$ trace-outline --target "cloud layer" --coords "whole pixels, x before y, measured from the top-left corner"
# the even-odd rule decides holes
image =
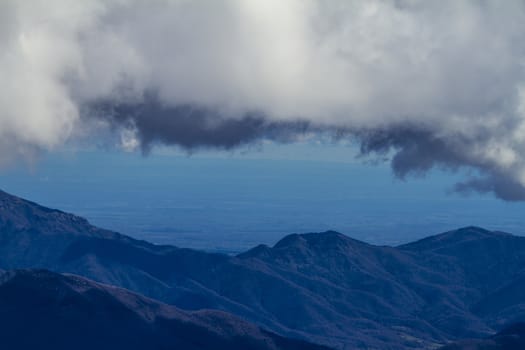
[[[51,150],[79,137],[96,137],[102,127],[118,131],[123,147],[148,149],[157,143],[172,144],[195,150],[201,147],[229,148],[266,138],[289,141],[306,132],[326,132],[360,141],[363,154],[392,154],[392,169],[398,177],[425,172],[434,167],[474,169],[476,175],[455,186],[459,192],[492,192],[506,200],[525,200],[525,4],[521,1],[325,1],[303,0],[138,1],[114,0],[100,1],[36,0],[30,2],[7,0],[0,2],[0,162],[32,156],[42,150]]]

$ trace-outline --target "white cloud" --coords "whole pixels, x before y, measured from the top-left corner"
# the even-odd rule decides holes
[[[0,5],[0,130],[2,158],[23,156],[21,149],[53,149],[77,135],[95,112],[85,112],[102,101],[139,106],[144,94],[153,91],[165,112],[163,118],[178,118],[168,112],[184,105],[214,111],[210,116],[195,118],[201,125],[191,131],[200,135],[195,144],[219,145],[221,135],[229,137],[227,147],[265,136],[284,122],[287,128],[298,120],[306,121],[312,130],[319,128],[349,132],[363,141],[366,151],[383,151],[391,146],[399,151],[393,165],[396,173],[403,174],[427,169],[432,166],[472,166],[505,184],[525,188],[524,95],[525,71],[525,4],[521,1],[325,1],[303,0],[137,1],[115,0],[99,1],[36,0],[30,2],[5,0]],[[168,122],[160,128],[161,117],[151,118],[143,113],[118,119],[108,116],[109,125],[117,120],[137,122],[137,134],[123,139],[125,144],[156,141],[186,145],[194,144],[186,140],[179,142],[180,130],[171,136],[169,128],[189,127],[186,114],[183,124]],[[256,123],[223,123],[230,119],[242,120],[247,114],[256,112],[264,120]],[[236,140],[231,133],[242,133],[247,124],[251,135]],[[482,190],[498,191],[485,182]],[[220,128],[216,135],[206,129]]]

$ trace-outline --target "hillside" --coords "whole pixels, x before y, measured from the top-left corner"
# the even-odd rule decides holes
[[[343,349],[367,348],[384,349],[434,348],[451,340],[489,336],[506,324],[525,320],[525,238],[469,226],[398,247],[373,246],[333,231],[286,236],[273,247],[261,245],[235,257],[167,246],[158,246],[94,227],[81,218],[39,206],[4,193],[0,198],[0,269],[37,267],[81,275],[97,281],[126,288],[187,310],[212,309],[227,311],[284,336],[299,338]]]
[[[506,327],[501,331],[492,336],[482,339],[471,339],[458,341],[443,347],[439,350],[520,350],[525,349],[525,323],[517,323]]]
[[[200,350],[211,349],[297,350],[302,349],[321,350],[322,347],[295,340],[286,339],[260,329],[231,315],[217,311],[184,312],[173,306],[166,305],[120,288],[104,285],[73,275],[63,275],[44,270],[17,270],[0,273],[0,328],[2,332],[0,339],[0,347],[4,349],[30,350],[41,348],[43,344],[50,349],[190,349]]]

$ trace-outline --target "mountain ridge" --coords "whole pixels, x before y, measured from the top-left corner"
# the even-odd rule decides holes
[[[525,311],[510,312],[525,303],[519,291],[524,282],[520,278],[525,262],[525,238],[474,227],[467,227],[396,247],[371,245],[333,231],[317,233],[287,235],[272,247],[261,245],[236,256],[228,256],[169,246],[158,246],[106,230],[83,226],[87,222],[52,212],[48,215],[32,203],[17,199],[19,212],[14,214],[12,208],[0,204],[0,269],[39,267],[86,276],[99,282],[120,286],[187,310],[216,309],[232,313],[281,335],[299,338],[343,349],[367,348],[390,349],[429,349],[456,339],[489,335],[508,322],[525,320]],[[509,286],[513,299],[503,308],[489,308],[504,286]],[[59,225],[53,225],[56,215],[62,220]],[[24,226],[8,220],[22,220]],[[0,202],[11,200],[4,194]],[[32,222],[35,210],[38,218]]]
[[[0,346],[4,348],[24,350],[38,348],[43,344],[54,349],[91,349],[95,348],[106,349],[124,348],[129,349],[168,349],[179,348],[200,350],[211,349],[296,350],[302,349],[321,350],[326,348],[300,341],[283,338],[263,330],[224,312],[207,310],[194,312],[187,312],[117,287],[99,284],[79,276],[59,274],[45,270],[11,270],[0,274],[0,324],[3,334],[0,338]]]

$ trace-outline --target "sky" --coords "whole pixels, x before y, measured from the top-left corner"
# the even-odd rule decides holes
[[[268,143],[260,147],[226,152],[202,152],[189,156],[184,152],[171,149],[158,150],[147,156],[135,153],[125,153],[100,150],[54,153],[41,160],[35,169],[22,166],[11,168],[0,175],[0,181],[4,190],[54,208],[59,208],[88,218],[91,223],[155,243],[230,253],[240,252],[262,243],[272,245],[287,234],[335,230],[370,243],[395,245],[465,226],[473,225],[525,235],[524,203],[503,201],[490,195],[472,194],[468,196],[449,191],[461,175],[443,171],[434,171],[421,178],[413,178],[405,181],[394,177],[387,163],[367,163],[354,157],[358,153],[354,146],[345,144],[296,143],[285,145]]]
[[[278,0],[256,1],[234,0],[155,0],[146,2],[137,0],[36,0],[30,2],[7,0],[0,2],[0,165],[6,189],[27,180],[38,199],[43,198],[35,179],[55,178],[55,195],[64,198],[64,207],[81,210],[81,194],[66,201],[66,182],[81,184],[88,176],[95,183],[98,197],[108,201],[108,193],[121,187],[123,193],[159,185],[157,196],[167,195],[172,185],[183,189],[223,194],[224,198],[207,199],[218,205],[229,196],[244,198],[244,191],[227,185],[233,168],[246,175],[239,182],[253,188],[263,174],[258,162],[267,161],[264,172],[274,173],[281,187],[267,187],[252,195],[258,198],[270,192],[274,197],[265,197],[266,209],[252,206],[243,216],[266,215],[271,222],[281,211],[269,205],[284,195],[314,204],[301,207],[307,223],[296,230],[336,226],[345,229],[352,227],[315,213],[337,207],[319,199],[329,193],[355,203],[355,194],[374,202],[363,215],[378,215],[377,206],[386,209],[393,193],[412,193],[428,203],[426,215],[409,212],[413,220],[431,216],[433,208],[446,207],[441,200],[461,203],[461,216],[475,203],[493,203],[493,210],[510,219],[525,199],[525,3],[521,1],[436,1]],[[196,162],[210,173],[198,185],[192,181],[201,172],[194,167]],[[123,170],[135,163],[145,173],[129,174]],[[479,211],[470,221],[487,222],[487,212]],[[93,168],[110,168],[107,182]],[[115,194],[113,199],[120,204],[132,198]],[[365,210],[356,203],[345,212]],[[385,220],[395,226],[392,230],[399,230],[403,224]],[[161,177],[169,172],[178,182]],[[397,207],[417,207],[407,202]]]

